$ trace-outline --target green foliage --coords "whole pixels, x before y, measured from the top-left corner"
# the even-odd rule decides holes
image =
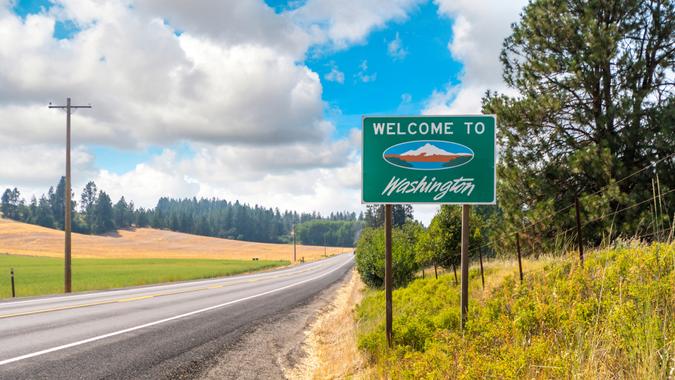
[[[422,265],[438,265],[445,268],[449,268],[460,264],[461,236],[461,206],[457,206],[443,205],[439,210],[432,220],[428,229],[419,236],[416,249],[418,262]],[[485,217],[482,213],[476,212],[477,208],[472,207],[469,214],[470,222],[470,232],[469,247],[479,247],[483,242],[480,230],[485,224]]]
[[[73,260],[73,281],[74,291],[97,290],[196,279],[216,277],[266,269],[288,264],[288,261],[251,261],[229,260],[187,259],[77,259]],[[11,297],[11,290],[9,273],[10,268],[14,268],[17,295],[21,297],[61,293],[63,289],[63,260],[55,258],[23,256],[0,254],[0,299]]]
[[[384,283],[385,251],[385,237],[383,228],[371,228],[367,227],[362,232],[357,243],[356,252],[356,267],[364,282],[370,287],[381,287]],[[415,273],[419,267],[415,254],[415,246],[422,229],[417,223],[408,222],[402,228],[392,228],[392,252],[393,286],[403,286],[413,279]]]
[[[631,378],[648,379],[667,378],[672,372],[675,355],[675,245],[654,244],[650,246],[630,245],[596,252],[588,256],[584,268],[580,268],[575,257],[530,263],[541,270],[528,271],[522,286],[517,279],[517,272],[511,265],[497,264],[488,267],[486,277],[505,278],[499,284],[485,292],[481,290],[479,272],[474,268],[470,273],[471,300],[468,321],[464,333],[459,328],[459,290],[450,276],[444,275],[437,279],[417,279],[406,287],[394,290],[394,348],[387,351],[384,336],[384,300],[382,291],[369,291],[357,310],[359,333],[358,343],[382,374],[394,379],[402,378],[411,379],[495,378],[506,379],[539,378]]]
[[[94,224],[91,229],[96,233],[101,234],[113,230],[115,226],[113,219],[113,208],[111,200],[107,193],[101,191],[98,196],[96,203],[94,206]]]
[[[323,245],[343,247],[349,247],[354,246],[357,237],[359,233],[363,228],[364,223],[356,220],[349,221],[331,220],[313,220],[296,225],[296,231],[297,237],[303,244],[312,245]]]
[[[567,0],[536,0],[529,3],[507,39],[501,57],[506,83],[520,95],[514,97],[490,93],[483,99],[483,112],[497,114],[499,125],[500,162],[498,168],[498,197],[503,219],[491,225],[502,238],[531,221],[546,218],[559,212],[556,217],[534,226],[526,232],[533,247],[549,250],[555,245],[556,233],[574,226],[574,210],[563,212],[563,208],[573,204],[575,194],[592,194],[582,200],[582,216],[583,220],[595,219],[651,197],[654,170],[645,170],[619,183],[617,181],[672,153],[675,142],[675,104],[672,68],[675,64],[675,4],[671,1],[597,0],[582,2]],[[648,206],[628,209],[612,218],[605,218],[586,227],[586,241],[594,246],[611,233],[631,236],[644,234],[652,214]],[[662,192],[675,188],[675,160],[665,160],[657,166]],[[675,193],[671,193],[664,201],[673,205]],[[512,250],[512,246],[494,244],[502,249]]]

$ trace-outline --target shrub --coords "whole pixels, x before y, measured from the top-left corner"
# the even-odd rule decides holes
[[[385,237],[383,228],[366,228],[359,237],[356,250],[356,267],[364,282],[371,287],[382,287],[384,283],[385,251]],[[415,258],[415,228],[404,228],[402,229],[396,228],[392,230],[392,272],[394,286],[403,286],[412,280],[418,268],[418,264]]]

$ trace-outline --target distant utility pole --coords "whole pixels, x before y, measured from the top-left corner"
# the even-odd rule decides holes
[[[66,120],[66,169],[65,192],[64,196],[65,202],[65,218],[64,222],[65,240],[65,284],[64,289],[65,293],[70,293],[72,289],[71,260],[71,222],[72,218],[71,213],[71,130],[71,114],[73,109],[84,108],[91,108],[91,105],[83,106],[75,106],[71,105],[71,99],[67,98],[66,106],[57,106],[49,104],[49,109],[65,109],[67,117]]]

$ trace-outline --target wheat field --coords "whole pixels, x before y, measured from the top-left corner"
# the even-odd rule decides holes
[[[276,244],[249,242],[200,236],[148,228],[140,228],[131,230],[121,230],[116,233],[101,236],[72,233],[72,254],[74,258],[160,258],[229,259],[250,260],[254,257],[264,260],[292,260],[293,250],[292,244]],[[49,257],[63,257],[64,233],[61,231],[4,219],[0,219],[0,253]],[[316,260],[328,255],[351,251],[351,248],[328,247],[325,251],[323,246],[306,246],[297,244],[297,260],[303,257],[307,261]]]

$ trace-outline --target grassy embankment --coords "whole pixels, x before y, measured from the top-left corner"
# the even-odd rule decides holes
[[[481,290],[480,273],[473,267],[470,274],[471,301],[467,326],[464,334],[459,328],[459,292],[451,273],[440,277],[414,280],[408,287],[394,291],[394,348],[387,351],[384,336],[384,297],[382,291],[369,291],[357,311],[359,330],[358,344],[370,359],[376,373],[391,378],[500,378],[620,378],[655,379],[675,376],[675,245],[657,244],[646,246],[635,244],[588,253],[584,269],[580,268],[576,257],[525,261],[525,283],[520,285],[515,263],[493,262],[488,265],[486,273],[486,290]]]
[[[223,276],[276,267],[289,264],[289,261],[258,261],[195,259],[77,259],[73,260],[73,291],[97,290],[158,283]],[[10,268],[14,268],[17,296],[27,296],[53,294],[63,292],[63,259],[0,254],[0,299],[11,297],[10,276]]]

